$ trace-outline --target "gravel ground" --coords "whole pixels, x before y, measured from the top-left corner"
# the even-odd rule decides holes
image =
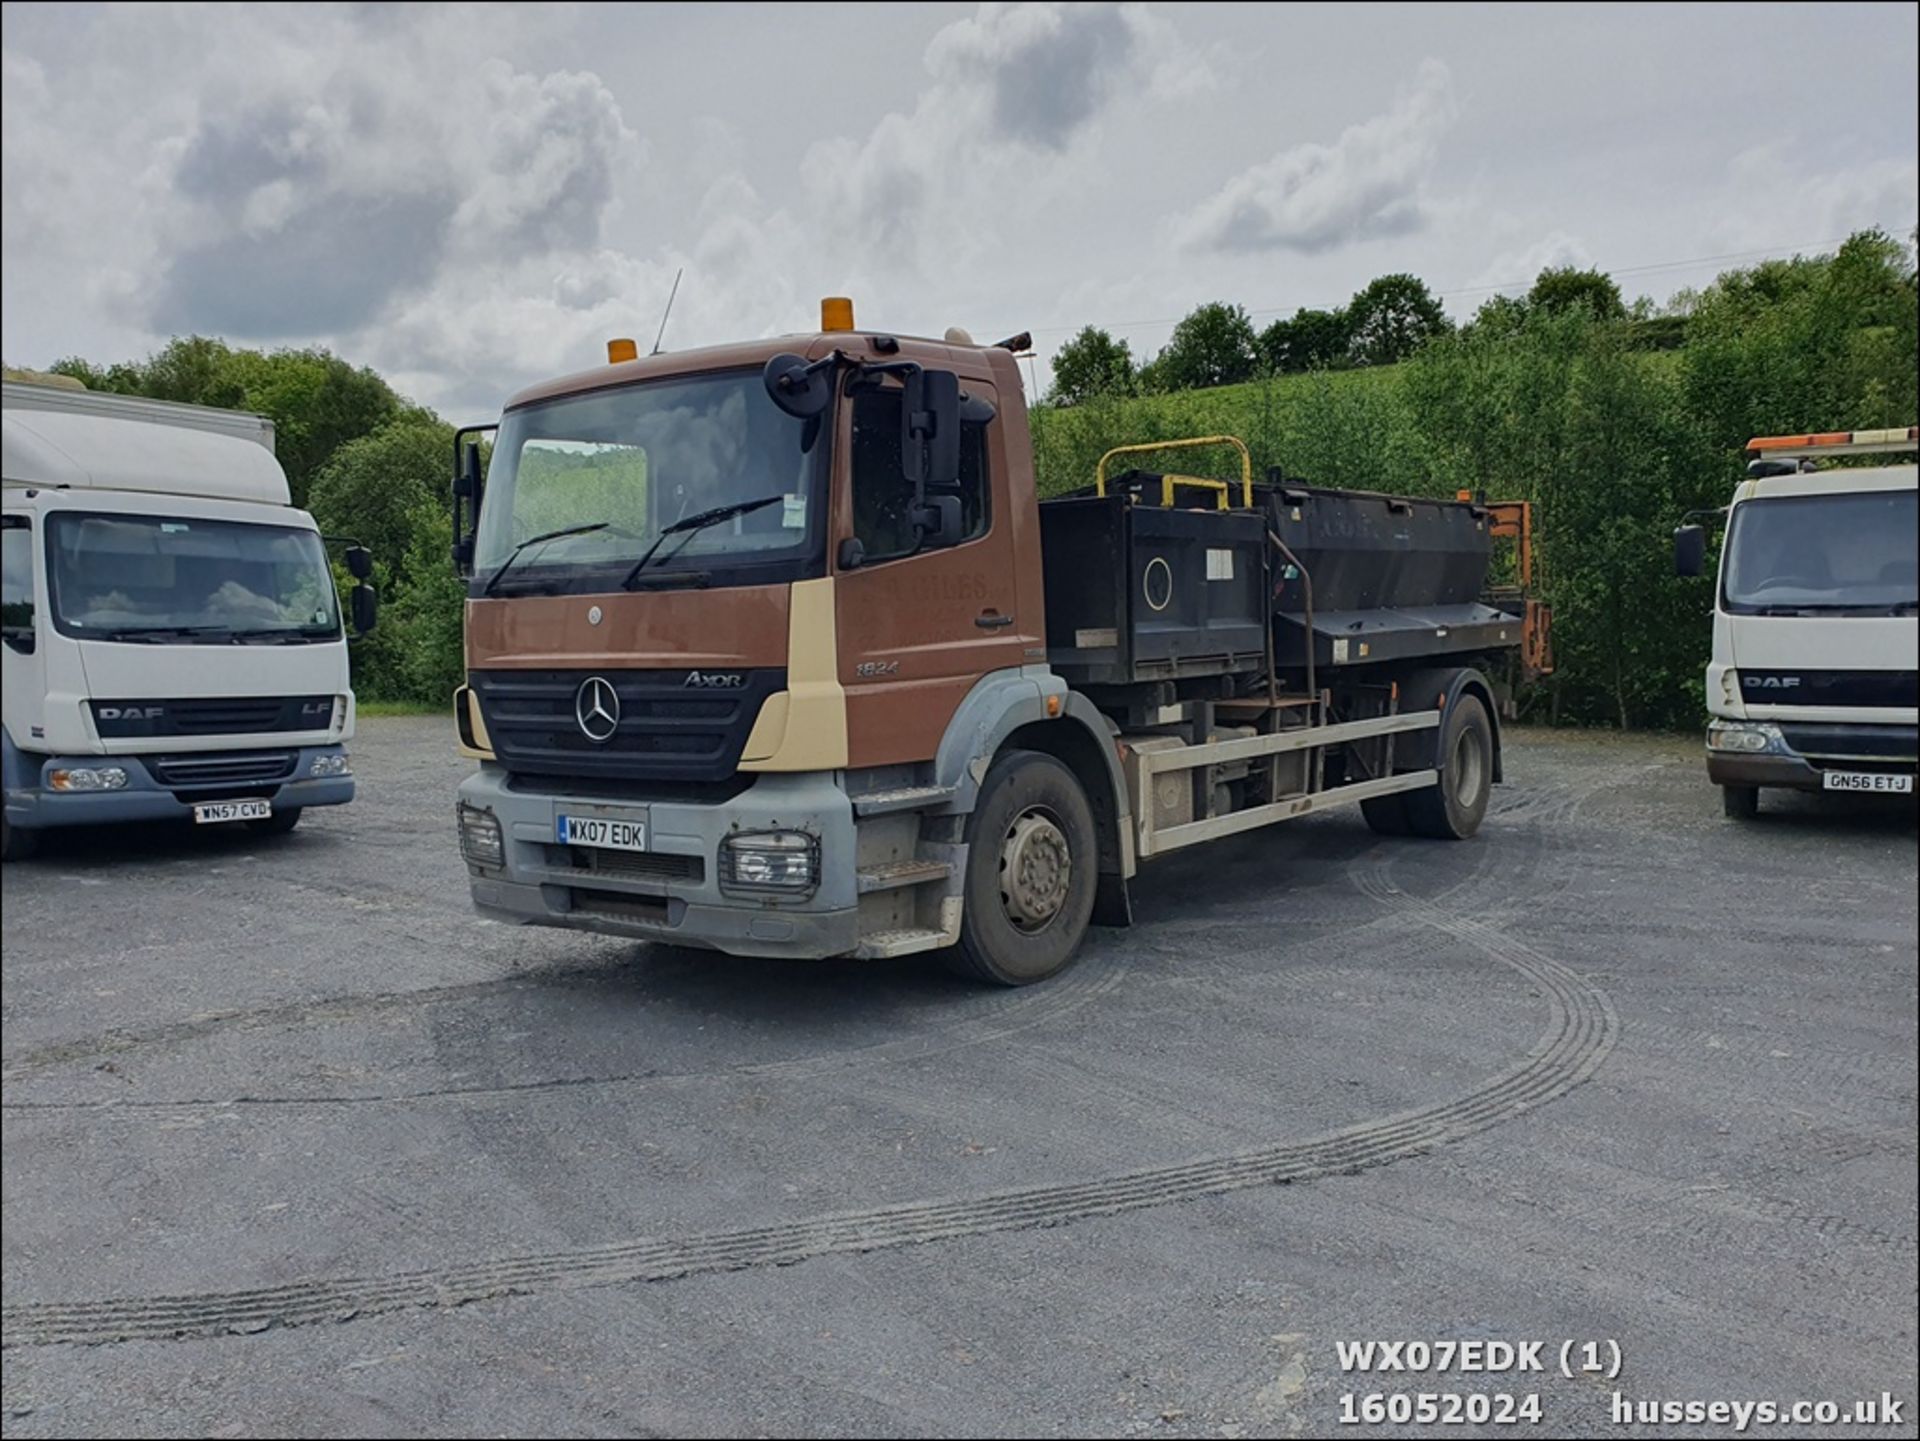
[[[4,877],[4,1379],[5,1435],[1006,1433],[1207,1436],[1419,1433],[1339,1421],[1369,1393],[1537,1396],[1541,1425],[1425,1427],[1461,1434],[1614,1432],[1613,1393],[1632,1401],[1903,1401],[1904,1419],[1865,1434],[1916,1434],[1916,846],[1911,804],[1788,797],[1750,827],[1723,821],[1693,741],[1518,733],[1484,834],[1465,846],[1375,839],[1353,813],[1312,818],[1170,858],[1142,874],[1131,932],[1098,932],[1067,976],[1017,993],[973,989],[926,962],[771,964],[477,921],[450,832],[459,762],[441,721],[365,721],[354,751],[361,798],[280,838],[161,831],[63,838]],[[1341,1341],[1541,1341],[1541,1374],[1342,1372]],[[1619,1377],[1559,1374],[1562,1342],[1617,1343]]]

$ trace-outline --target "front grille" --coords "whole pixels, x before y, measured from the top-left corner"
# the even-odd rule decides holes
[[[182,699],[124,700],[97,699],[90,702],[97,731],[104,738],[152,736],[239,734],[323,730],[331,724],[334,705],[331,695],[279,697],[209,697]]]
[[[147,758],[146,763],[160,783],[175,791],[219,787],[250,786],[277,783],[290,777],[297,762],[297,753],[284,751],[231,753],[193,754]]]
[[[581,887],[570,887],[569,894],[572,909],[577,912],[603,914],[615,918],[665,925],[669,920],[669,906],[667,900]]]
[[[696,884],[704,880],[704,861],[696,856],[629,852],[593,847],[551,845],[546,848],[548,866],[587,875]]]
[[[1920,704],[1920,672],[1892,670],[1765,670],[1740,667],[1738,673],[1742,696],[1749,705],[1844,707],[1909,708]]]
[[[1866,760],[1913,763],[1920,748],[1920,730],[1913,726],[1873,725],[1794,724],[1782,723],[1780,729],[1783,738],[1794,751],[1808,758],[1823,761],[1845,761]]]
[[[722,781],[733,775],[750,730],[766,698],[785,687],[784,669],[724,671],[741,677],[740,687],[721,690],[688,683],[696,676],[712,676],[711,670],[474,671],[469,676],[497,756],[509,772],[567,776],[706,782]],[[611,684],[619,702],[619,718],[608,740],[595,741],[582,730],[575,707],[583,685],[596,676]]]

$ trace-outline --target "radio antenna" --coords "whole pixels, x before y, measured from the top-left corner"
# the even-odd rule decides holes
[[[660,353],[665,331],[680,281],[684,271],[684,266],[676,270],[676,274],[666,307],[656,336],[656,340],[650,354],[655,356]]]

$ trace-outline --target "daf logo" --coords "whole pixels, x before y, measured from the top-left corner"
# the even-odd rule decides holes
[[[682,688],[735,689],[745,687],[747,677],[741,673],[701,672],[696,670],[689,673]]]
[[[576,695],[576,719],[582,732],[589,740],[599,744],[610,740],[617,730],[620,712],[620,703],[613,685],[603,677],[595,676],[583,681]]]
[[[129,720],[156,719],[166,714],[163,706],[133,706],[119,707],[102,705],[96,708],[99,718],[105,720]]]
[[[1742,678],[1744,686],[1748,688],[1781,689],[1795,688],[1801,685],[1803,679],[1798,676],[1748,676]]]

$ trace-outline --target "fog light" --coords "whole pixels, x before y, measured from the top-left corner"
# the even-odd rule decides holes
[[[819,856],[817,840],[804,832],[776,831],[729,835],[720,845],[719,878],[722,890],[735,892],[797,894],[811,890],[817,884]]]
[[[310,768],[310,774],[315,777],[337,776],[349,773],[350,767],[348,754],[344,752],[318,754],[313,758]]]
[[[1723,752],[1752,754],[1787,749],[1779,727],[1769,723],[1715,722],[1708,727],[1707,742],[1709,749]]]
[[[457,811],[461,851],[466,860],[475,865],[497,869],[504,865],[504,847],[501,827],[493,813],[461,803]]]
[[[112,767],[55,769],[48,774],[48,784],[51,789],[64,792],[88,792],[124,789],[128,782],[127,772],[121,767]]]

